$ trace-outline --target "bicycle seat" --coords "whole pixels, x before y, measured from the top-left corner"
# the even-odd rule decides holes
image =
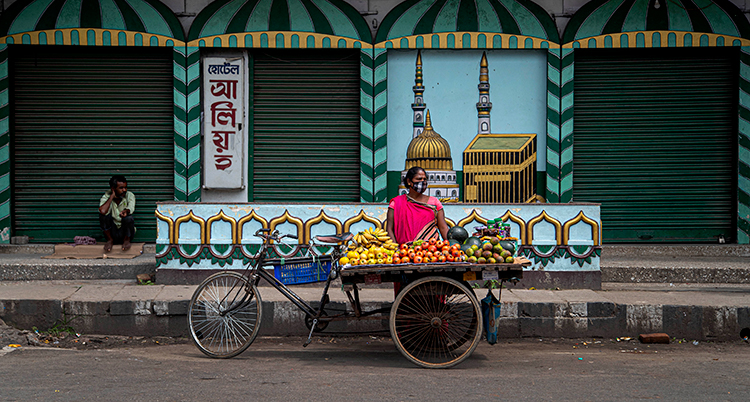
[[[349,241],[353,238],[353,234],[350,232],[346,232],[342,234],[328,235],[316,235],[315,238],[318,241],[324,243],[341,243]]]

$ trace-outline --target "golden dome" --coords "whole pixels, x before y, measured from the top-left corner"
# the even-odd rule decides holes
[[[427,170],[452,170],[452,162],[450,146],[447,141],[434,131],[431,125],[431,120],[429,111],[427,109],[425,119],[425,128],[418,136],[412,139],[407,149],[407,156],[405,166],[407,170],[414,166],[419,166]]]

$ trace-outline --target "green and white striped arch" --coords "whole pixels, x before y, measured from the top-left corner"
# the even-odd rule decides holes
[[[8,60],[8,44],[43,45],[162,47],[173,47],[174,77],[174,152],[175,156],[174,173],[174,198],[179,201],[188,201],[188,183],[186,173],[186,118],[184,113],[186,106],[185,78],[184,35],[180,22],[168,7],[157,0],[137,0],[117,1],[97,0],[77,1],[55,0],[18,0],[0,15],[0,242],[7,243],[10,238],[11,215],[9,131],[10,127]]]
[[[561,99],[570,96],[569,101],[562,101],[560,118],[561,128],[558,141],[560,145],[559,202],[572,202],[573,174],[573,73],[575,48],[628,48],[737,46],[742,48],[740,60],[739,119],[738,219],[737,236],[738,243],[745,244],[750,243],[750,24],[739,9],[728,0],[678,0],[660,1],[660,7],[655,7],[650,0],[592,0],[577,11],[566,27],[561,48],[562,76],[570,77],[568,81],[562,79]]]
[[[373,88],[374,74],[372,38],[366,22],[352,6],[340,0],[219,0],[210,4],[196,16],[188,35],[188,49],[198,49],[204,47],[241,48],[273,48],[294,49],[319,48],[360,49],[360,55],[360,199],[364,202],[375,202],[375,145],[373,116],[376,98]],[[196,138],[195,144],[189,139],[190,164],[188,172],[200,171],[199,115],[198,105],[196,104],[196,113],[188,122],[188,138]],[[200,200],[200,175],[190,176],[190,200]],[[200,71],[196,69],[195,74],[188,72],[188,82],[200,82]]]

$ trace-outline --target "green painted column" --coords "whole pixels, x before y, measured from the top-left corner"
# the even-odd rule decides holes
[[[8,44],[0,44],[0,243],[9,243],[11,234],[11,206],[10,197],[11,193],[10,188],[10,153],[9,114],[10,110],[9,103],[9,95]]]
[[[187,111],[186,58],[184,45],[173,48],[174,121],[174,199],[177,201],[187,201],[188,188],[187,177]]]
[[[738,200],[738,214],[737,243],[742,244],[746,244],[750,243],[750,47],[741,47],[740,59],[739,95],[738,148],[738,188],[737,192]]]
[[[560,108],[560,121],[559,160],[560,165],[559,181],[560,197],[557,202],[566,203],[571,202],[573,197],[573,125],[574,95],[573,91],[574,81],[574,49],[561,49]]]
[[[187,132],[186,155],[187,201],[192,202],[197,202],[201,200],[201,152],[200,119],[201,108],[200,99],[200,88],[201,76],[199,47],[191,47],[185,46],[186,68],[186,88]]]

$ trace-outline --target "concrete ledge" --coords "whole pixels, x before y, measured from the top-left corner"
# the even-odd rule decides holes
[[[750,288],[740,288],[730,291],[710,290],[653,291],[533,290],[503,289],[500,325],[500,336],[506,338],[529,337],[635,337],[642,333],[664,332],[673,337],[700,340],[736,340],[743,329],[750,327]],[[41,291],[36,284],[0,285],[0,319],[25,330],[35,326],[42,330],[64,321],[79,333],[139,336],[187,336],[187,307],[195,286],[66,285],[48,286]],[[306,335],[303,313],[272,288],[261,288],[263,319],[260,335]],[[332,322],[324,333],[335,335],[356,332],[388,332],[388,323],[385,317],[373,319]],[[360,294],[364,309],[374,309],[389,306],[393,299],[393,289],[365,288]],[[329,293],[331,297],[330,312],[348,307],[345,294],[334,287]],[[295,292],[307,300],[319,300],[320,288],[295,288]],[[483,298],[487,290],[476,290],[478,298]]]
[[[602,257],[625,257],[630,258],[637,257],[660,256],[678,257],[682,258],[687,257],[706,257],[725,256],[746,257],[750,256],[750,245],[746,244],[721,244],[716,243],[712,244],[630,244],[602,245]]]
[[[0,244],[0,254],[50,254],[54,253],[54,248],[55,244]],[[146,243],[143,250],[144,254],[155,254],[155,250],[156,246],[155,243]]]
[[[32,256],[27,254],[14,254],[0,259],[0,281],[53,280],[78,280],[101,279],[129,279],[135,281],[138,274],[145,273],[153,273],[155,269],[155,259],[154,254],[144,254],[131,259],[64,259],[60,260],[54,259],[42,259],[37,255]]]
[[[750,284],[750,267],[734,267],[730,268],[720,267],[651,267],[639,266],[636,261],[628,266],[601,266],[601,281],[608,282],[641,283],[725,283]]]

